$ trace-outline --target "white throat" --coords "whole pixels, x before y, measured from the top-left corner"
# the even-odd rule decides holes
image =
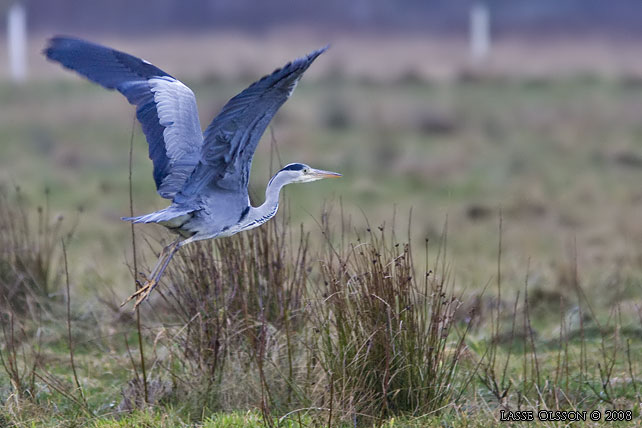
[[[257,207],[250,206],[248,213],[241,222],[237,231],[245,230],[249,230],[259,226],[271,219],[277,212],[279,204],[279,198],[282,187],[291,182],[286,176],[277,173],[270,181],[266,189],[265,199],[264,203]]]

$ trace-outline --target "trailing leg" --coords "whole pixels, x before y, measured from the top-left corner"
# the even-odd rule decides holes
[[[181,245],[181,240],[177,240],[164,247],[155,266],[150,273],[146,281],[136,292],[129,296],[127,300],[123,302],[121,306],[136,298],[135,308],[146,299],[158,283],[169,263],[172,258]]]

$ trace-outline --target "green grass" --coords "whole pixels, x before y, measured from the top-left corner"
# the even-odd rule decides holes
[[[119,416],[110,415],[87,419],[77,419],[75,423],[64,419],[53,421],[30,421],[17,427],[45,427],[78,426],[93,428],[180,428],[184,427],[213,428],[257,428],[266,426],[260,414],[255,412],[231,412],[210,415],[197,424],[169,409],[164,409],[160,411],[136,411],[130,414]],[[415,418],[391,418],[380,425],[376,424],[371,427],[400,428],[427,428],[448,426],[455,428],[478,428],[506,426],[508,422],[500,421],[499,417],[477,416],[463,413],[456,416],[426,416]],[[299,428],[315,426],[321,428],[328,426],[322,422],[314,425],[314,420],[309,417],[298,418],[293,416],[282,421],[275,420],[279,427],[288,428]],[[573,427],[590,427],[603,426],[604,421],[597,423],[588,420],[584,422],[574,422]],[[607,422],[608,426],[619,427],[634,426],[635,422],[621,422]],[[512,426],[532,426],[536,422],[517,424]],[[339,428],[350,428],[351,424],[334,425]],[[554,422],[547,422],[551,426],[555,426]]]

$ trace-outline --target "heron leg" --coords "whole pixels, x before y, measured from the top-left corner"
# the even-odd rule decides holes
[[[180,240],[176,240],[163,248],[156,264],[150,273],[145,282],[139,289],[125,300],[121,306],[136,298],[135,308],[143,301],[147,298],[153,289],[157,284],[168,265],[171,259],[180,246]]]
[[[172,247],[160,265],[160,268],[151,276],[143,287],[146,290],[140,292],[142,289],[138,291],[139,293],[134,306],[137,307],[147,298],[153,289],[158,283],[169,263],[175,254],[181,246],[177,244]]]
[[[168,245],[163,248],[156,263],[154,267],[150,273],[147,277],[147,282],[151,280],[155,277],[157,273],[164,261],[168,256],[169,254],[178,243],[180,241],[174,241]]]

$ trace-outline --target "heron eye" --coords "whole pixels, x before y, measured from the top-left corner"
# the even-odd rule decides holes
[[[304,168],[303,171],[306,175],[309,171],[309,169],[308,168]]]

